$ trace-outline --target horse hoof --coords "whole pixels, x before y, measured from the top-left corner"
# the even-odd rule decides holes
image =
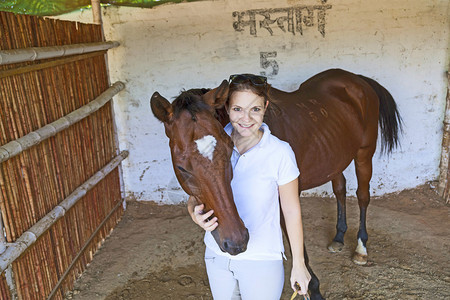
[[[317,295],[311,294],[310,299],[311,300],[325,300],[325,297],[324,299],[320,293]]]
[[[332,241],[330,245],[328,246],[328,250],[333,253],[336,253],[341,252],[344,246],[344,244],[336,241]]]
[[[366,265],[368,261],[367,255],[364,255],[359,253],[355,253],[353,256],[352,260],[355,264],[360,265]]]

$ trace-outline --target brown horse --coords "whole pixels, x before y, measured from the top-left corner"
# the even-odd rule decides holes
[[[360,211],[360,226],[357,237],[358,243],[353,259],[356,264],[365,264],[367,260],[366,244],[368,239],[366,228],[366,212],[370,200],[369,185],[372,174],[372,158],[376,149],[379,124],[381,129],[382,144],[388,153],[398,144],[398,136],[401,129],[401,120],[395,103],[389,92],[377,82],[366,77],[337,69],[331,69],[316,75],[303,83],[297,91],[289,93],[270,87],[271,101],[264,120],[274,135],[290,144],[294,151],[300,171],[299,190],[307,190],[332,180],[332,187],[337,199],[337,233],[328,248],[333,252],[341,251],[347,226],[345,209],[346,189],[346,181],[342,171],[354,160],[358,185],[357,194]],[[174,170],[181,185],[188,194],[196,196],[209,209],[213,208],[219,221],[219,225],[214,235],[222,250],[235,254],[245,250],[248,235],[242,222],[237,215],[230,189],[231,173],[229,160],[232,144],[221,127],[228,121],[223,106],[228,96],[228,82],[224,80],[219,87],[210,91],[202,90],[193,90],[183,93],[171,104],[157,93],[152,96],[151,105],[154,115],[164,123],[169,138]],[[203,152],[195,142],[208,135],[214,137],[215,144],[211,146],[210,159],[206,158]],[[310,287],[320,300],[318,284],[314,275]]]
[[[222,125],[215,117],[215,108],[223,107],[228,95],[228,84],[222,87],[206,92],[206,89],[192,90],[182,93],[172,104],[156,92],[151,97],[151,108],[155,116],[164,123],[166,135],[170,138],[169,143],[174,171],[181,186],[187,194],[195,196],[199,202],[205,204],[205,211],[212,209],[219,220],[220,224],[212,233],[215,239],[222,250],[231,254],[235,255],[245,251],[249,237],[248,232],[238,214],[234,201],[231,189],[232,170],[230,161],[233,145],[231,139],[225,132]],[[213,155],[209,156],[204,153],[209,149],[213,149]]]
[[[370,199],[369,184],[372,174],[372,158],[376,149],[379,123],[381,128],[382,144],[388,153],[398,144],[398,134],[401,127],[401,120],[394,100],[388,91],[374,80],[341,70],[328,70],[317,75],[304,82],[296,92],[288,93],[272,88],[271,93],[272,100],[270,109],[267,111],[265,120],[274,135],[290,144],[295,153],[300,171],[299,190],[303,191],[323,184],[331,180],[333,191],[337,199],[337,232],[328,249],[334,253],[342,250],[346,228],[346,180],[342,172],[354,160],[358,186],[356,192],[360,209],[360,226],[357,236],[358,245],[352,260],[358,264],[367,264],[366,244],[368,239],[366,228],[366,214]]]

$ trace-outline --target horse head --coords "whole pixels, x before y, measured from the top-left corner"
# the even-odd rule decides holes
[[[222,251],[235,255],[245,251],[249,238],[248,231],[239,216],[235,205],[231,188],[232,170],[230,159],[233,147],[233,143],[215,116],[215,110],[223,106],[227,98],[228,92],[228,82],[224,81],[218,88],[210,90],[201,89],[191,90],[183,92],[171,103],[157,92],[152,95],[150,102],[151,109],[156,118],[163,122],[166,134],[169,139],[173,167],[177,178],[184,191],[205,205],[205,211],[213,209],[215,215],[218,219],[219,225],[212,234]]]

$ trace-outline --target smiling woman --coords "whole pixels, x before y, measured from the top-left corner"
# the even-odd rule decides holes
[[[215,299],[229,299],[235,296],[239,299],[266,299],[271,300],[280,298],[284,282],[284,269],[282,260],[284,251],[282,232],[280,224],[280,212],[283,212],[293,256],[293,265],[290,282],[296,293],[306,294],[311,277],[306,265],[303,249],[303,235],[298,188],[298,170],[294,153],[288,144],[272,135],[267,125],[263,123],[264,115],[269,104],[268,85],[265,77],[251,74],[239,74],[230,76],[227,102],[225,106],[230,122],[224,129],[231,138],[234,145],[230,161],[233,168],[233,177],[231,183],[235,205],[249,232],[250,238],[246,251],[241,253],[225,252],[213,237],[214,230],[223,226],[223,220],[214,210],[209,210],[199,203],[193,194],[188,201],[188,209],[194,222],[206,231],[205,238],[206,249],[205,261],[212,293]],[[319,290],[314,288],[315,299],[321,299]],[[298,281],[297,288],[293,287]]]
[[[257,95],[250,91],[236,91],[231,95],[229,102],[229,107],[228,109],[230,122],[233,126],[234,130],[231,136],[235,146],[236,146],[240,153],[244,153],[258,143],[264,133],[260,130],[263,120],[268,101],[265,101],[263,97]]]
[[[256,144],[261,138],[263,133],[260,129],[263,122],[264,115],[269,102],[268,87],[266,77],[249,74],[230,75],[229,98],[226,108],[230,122],[234,129],[231,136],[234,143],[240,153],[244,153]]]

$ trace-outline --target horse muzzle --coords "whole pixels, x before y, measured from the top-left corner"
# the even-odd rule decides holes
[[[212,233],[213,236],[218,244],[220,249],[224,252],[228,253],[233,256],[244,252],[247,250],[247,246],[249,239],[249,234],[247,228],[244,228],[244,230],[240,235],[239,233],[239,238],[228,238],[220,239],[218,229],[215,229]]]

